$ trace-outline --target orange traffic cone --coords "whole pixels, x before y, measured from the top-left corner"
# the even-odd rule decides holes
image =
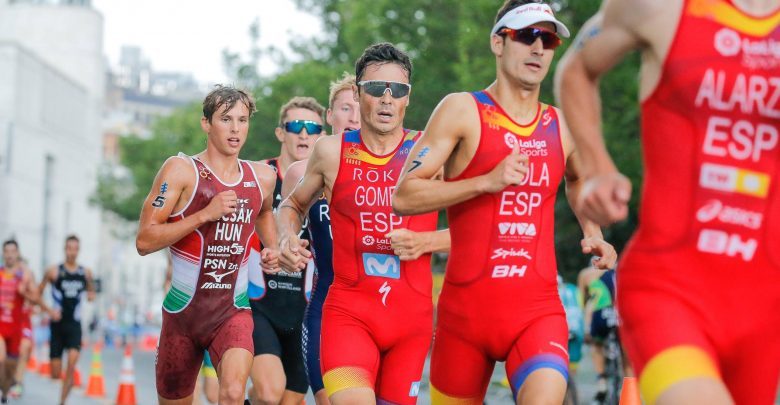
[[[120,383],[116,401],[116,405],[137,405],[135,391],[135,386],[133,366],[132,349],[130,344],[127,344],[120,374]]]
[[[84,396],[96,398],[105,398],[106,394],[103,373],[101,355],[101,347],[98,342],[94,347],[92,355],[91,368],[86,391]]]
[[[41,359],[38,369],[38,373],[46,377],[51,377],[51,369],[49,347],[49,342],[43,344],[43,346],[41,350],[42,352],[40,357]]]
[[[636,379],[637,378],[631,377],[624,377],[621,393],[619,405],[641,405],[641,401]]]

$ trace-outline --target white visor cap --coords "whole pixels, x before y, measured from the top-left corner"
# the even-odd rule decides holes
[[[540,22],[550,22],[555,24],[557,33],[562,37],[566,38],[570,37],[570,32],[566,26],[555,18],[552,10],[549,5],[541,3],[529,3],[516,8],[507,13],[496,23],[491,32],[491,36],[497,33],[502,27],[513,29],[521,29]]]

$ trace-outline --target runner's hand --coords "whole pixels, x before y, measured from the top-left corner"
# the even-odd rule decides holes
[[[585,217],[602,226],[606,226],[625,219],[628,214],[628,205],[631,195],[631,183],[625,176],[617,172],[613,172],[605,174],[597,175],[587,180],[584,185],[577,202],[577,208]]]
[[[279,258],[281,266],[286,270],[298,272],[304,270],[312,257],[311,253],[306,249],[308,246],[308,241],[299,239],[297,235],[293,235],[282,239],[280,245],[280,252],[281,254]]]
[[[414,260],[418,258],[427,251],[426,249],[429,241],[425,234],[420,233],[408,230],[409,229],[396,229],[385,235],[385,237],[390,239],[392,248],[396,256],[405,261]]]
[[[261,252],[261,265],[264,272],[270,274],[276,274],[281,270],[279,266],[279,251],[275,249],[268,248],[264,248]]]
[[[218,220],[222,217],[236,212],[237,208],[237,196],[234,190],[227,190],[219,193],[212,198],[207,207],[203,209],[204,212],[208,221],[212,222]]]
[[[499,192],[511,185],[518,185],[522,182],[526,175],[528,170],[528,163],[529,159],[527,155],[520,154],[518,145],[515,145],[510,154],[505,157],[495,168],[485,175],[487,182],[485,191],[488,193],[494,193]]]
[[[581,240],[582,253],[587,254],[591,254],[600,257],[592,263],[595,268],[602,269],[614,269],[617,259],[617,253],[613,246],[599,237],[589,237]]]
[[[52,309],[50,309],[49,312],[50,317],[52,321],[56,321],[55,322],[60,320],[62,316],[60,311]]]

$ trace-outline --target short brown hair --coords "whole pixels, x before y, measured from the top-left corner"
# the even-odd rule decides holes
[[[76,241],[74,242],[80,243],[80,241],[78,237],[74,234],[73,234],[66,236],[65,242],[66,244],[71,241]]]
[[[203,115],[210,123],[214,113],[220,109],[224,104],[226,107],[225,111],[228,111],[234,107],[237,102],[242,102],[247,108],[251,117],[256,110],[255,103],[252,96],[247,91],[230,86],[226,86],[217,84],[215,89],[208,93],[203,102]]]
[[[543,0],[506,0],[502,6],[499,10],[496,16],[494,23],[495,24],[505,15],[510,11],[518,7],[526,4],[535,3],[543,3]]]
[[[335,101],[336,96],[342,91],[348,90],[352,90],[352,86],[356,84],[356,77],[348,72],[344,72],[342,78],[336,81],[330,83],[329,103],[328,107],[332,108]]]
[[[280,110],[279,123],[280,128],[284,123],[284,118],[289,110],[298,108],[303,109],[307,109],[314,112],[322,119],[325,109],[324,107],[317,102],[317,100],[312,97],[293,97],[292,99],[282,106]]]

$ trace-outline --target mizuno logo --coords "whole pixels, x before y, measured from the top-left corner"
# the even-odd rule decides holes
[[[232,284],[225,284],[210,282],[205,282],[201,287],[201,289],[230,289],[232,288]]]
[[[226,276],[236,271],[235,270],[235,269],[225,273],[221,274],[217,274],[216,270],[211,272],[205,273],[205,274],[210,276],[214,278],[214,279],[217,283],[221,283],[221,280]]]

